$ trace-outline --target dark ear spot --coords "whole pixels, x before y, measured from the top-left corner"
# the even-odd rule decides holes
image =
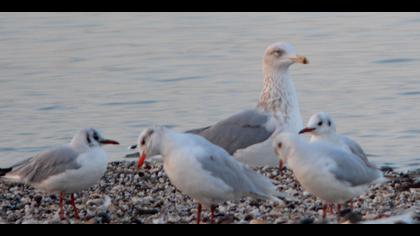
[[[141,142],[141,145],[144,146],[146,142],[144,137]]]
[[[87,137],[87,143],[90,144],[91,144],[91,140],[88,134]]]
[[[93,133],[93,137],[97,142],[99,140],[99,136],[97,132],[95,132]]]

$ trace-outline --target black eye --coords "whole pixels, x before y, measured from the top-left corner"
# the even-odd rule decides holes
[[[145,145],[146,142],[144,138],[141,142],[142,147],[144,145]]]
[[[328,125],[331,126],[331,122],[332,121],[328,120]]]
[[[323,122],[321,120],[318,124],[318,126],[322,126]]]
[[[91,144],[91,140],[88,134],[87,136],[87,140],[88,144]]]
[[[99,139],[99,137],[97,133],[96,132],[93,134],[93,138],[98,141]]]
[[[284,51],[280,50],[277,50],[273,51],[273,54],[276,56],[282,56],[284,53]]]
[[[280,148],[282,148],[282,143],[278,143],[277,147]]]

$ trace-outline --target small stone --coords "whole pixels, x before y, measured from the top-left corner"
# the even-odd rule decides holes
[[[383,166],[379,169],[383,172],[392,172],[394,169],[392,167],[388,166]]]
[[[303,224],[313,224],[314,223],[314,219],[312,218],[306,218],[302,220],[298,223]]]
[[[254,219],[250,221],[250,224],[267,224],[267,222],[263,220],[258,219]]]
[[[251,221],[253,218],[254,217],[250,214],[249,214],[245,216],[244,220],[247,221]]]
[[[220,224],[232,224],[235,220],[235,216],[231,214],[226,214],[228,215],[224,215],[220,217],[219,218],[217,223]]]
[[[344,220],[348,220],[350,223],[354,224],[359,222],[362,221],[363,217],[361,213],[356,211],[354,212],[350,212],[348,213],[344,216],[343,217]]]

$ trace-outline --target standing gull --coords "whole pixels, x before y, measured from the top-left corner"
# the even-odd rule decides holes
[[[371,184],[379,183],[385,180],[381,171],[366,164],[361,158],[351,153],[346,152],[328,143],[324,142],[308,143],[303,138],[296,134],[290,133],[282,133],[274,136],[273,146],[277,156],[288,162],[288,167],[292,170],[296,178],[305,190],[324,200],[326,204],[323,209],[323,219],[325,222],[326,216],[326,211],[329,204],[337,203],[339,209],[341,204],[346,202],[354,197],[359,196],[366,192]]]
[[[360,145],[357,142],[350,138],[336,133],[336,123],[328,113],[324,112],[318,112],[310,117],[306,127],[299,132],[299,134],[307,133],[311,134],[310,142],[327,142],[332,144],[346,152],[351,153],[359,157],[369,166],[373,168],[377,168],[375,165],[369,162],[367,156]]]
[[[277,165],[278,161],[272,149],[272,136],[275,131],[283,131],[298,132],[303,126],[296,90],[288,72],[290,66],[295,63],[307,64],[308,60],[305,57],[297,55],[293,46],[288,43],[276,43],[266,48],[263,60],[263,69],[264,75],[263,88],[256,108],[240,112],[211,126],[195,130],[187,131],[201,136],[213,143],[225,149],[229,154],[233,155],[239,160],[251,166],[273,165]]]
[[[168,176],[172,184],[183,193],[191,197],[198,202],[197,215],[197,223],[200,223],[202,205],[207,208],[211,208],[211,223],[214,223],[214,212],[216,205],[221,202],[232,200],[237,200],[245,196],[268,200],[279,201],[274,195],[280,196],[275,187],[268,178],[252,170],[248,167],[235,159],[224,150],[201,137],[193,134],[178,133],[163,127],[147,128],[140,134],[138,142],[139,155],[138,168],[142,166],[146,157],[156,155],[162,155],[164,171]]]
[[[105,173],[107,166],[107,154],[101,147],[101,145],[111,144],[118,145],[116,141],[105,139],[94,129],[82,129],[72,140],[70,144],[60,147],[48,150],[6,169],[0,169],[0,175],[5,181],[20,182],[30,185],[46,192],[56,192],[60,193],[60,218],[64,220],[63,199],[63,195],[67,193],[71,193],[71,204],[74,210],[74,218],[79,218],[77,209],[75,205],[74,193],[90,187],[96,184]]]

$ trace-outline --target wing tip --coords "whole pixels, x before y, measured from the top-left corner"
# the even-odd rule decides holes
[[[12,168],[7,168],[3,169],[0,169],[0,177],[3,176],[4,176],[8,173],[12,171]]]

